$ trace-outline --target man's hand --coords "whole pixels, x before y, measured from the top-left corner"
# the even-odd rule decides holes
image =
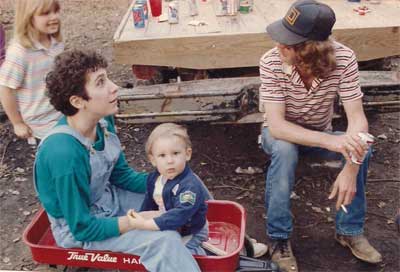
[[[329,135],[329,141],[326,142],[326,148],[329,150],[340,153],[345,157],[346,161],[350,163],[352,162],[350,153],[354,155],[358,161],[362,161],[365,155],[368,150],[368,145],[364,143],[358,135],[354,134],[347,134],[340,135]]]
[[[332,187],[331,195],[329,195],[329,199],[333,199],[337,194],[336,210],[339,210],[341,205],[350,205],[356,193],[356,187],[357,177],[359,166],[354,164],[346,163],[346,165],[339,174],[336,179]]]
[[[18,123],[14,125],[13,124],[14,132],[17,137],[21,138],[26,139],[32,136],[32,131],[30,127],[24,123],[22,122],[23,123]]]

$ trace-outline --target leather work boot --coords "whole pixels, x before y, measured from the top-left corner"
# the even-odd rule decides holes
[[[335,240],[345,247],[349,247],[353,255],[359,259],[364,261],[370,263],[374,264],[382,262],[382,256],[375,248],[371,246],[367,239],[364,235],[351,236],[347,236],[335,234]]]
[[[271,260],[277,264],[281,270],[281,271],[292,272],[297,272],[298,268],[295,256],[293,254],[290,242],[289,240],[271,240],[269,248],[269,252],[271,257]]]

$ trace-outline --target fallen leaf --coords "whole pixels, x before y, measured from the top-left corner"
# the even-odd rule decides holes
[[[388,137],[384,134],[381,134],[377,136],[377,138],[383,140],[387,140]]]
[[[27,181],[27,178],[21,177],[17,177],[13,180],[16,182],[22,182]]]
[[[380,208],[382,208],[386,206],[386,203],[382,201],[381,201],[376,205]]]
[[[26,171],[22,168],[18,167],[14,170],[19,173],[23,173]]]
[[[312,210],[318,213],[323,213],[322,209],[318,207],[311,207]]]
[[[297,200],[300,199],[300,195],[299,197],[293,190],[290,196],[290,200],[291,199]]]

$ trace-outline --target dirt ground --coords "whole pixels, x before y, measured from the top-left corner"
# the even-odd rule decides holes
[[[293,247],[301,271],[400,271],[400,237],[394,222],[395,213],[400,206],[399,200],[400,184],[400,148],[400,113],[372,113],[368,115],[371,134],[382,136],[375,143],[374,157],[371,163],[367,190],[368,206],[366,225],[366,233],[372,243],[384,256],[383,264],[376,265],[368,265],[353,258],[349,250],[344,249],[333,241],[334,229],[334,203],[327,199],[330,187],[339,169],[316,164],[314,160],[301,160],[297,175],[295,190],[297,197],[292,202],[294,220]],[[235,173],[236,168],[256,167],[265,170],[269,163],[269,159],[257,145],[257,137],[259,133],[259,125],[214,125],[199,123],[187,125],[193,142],[194,153],[191,165],[194,170],[204,181],[217,199],[233,200],[242,204],[247,210],[247,232],[261,242],[266,240],[265,227],[264,193],[265,173],[249,175]],[[32,167],[35,151],[25,142],[14,137],[9,122],[3,119],[0,126],[0,270],[33,270],[37,265],[32,261],[29,249],[22,241],[22,233],[39,207],[32,183]],[[106,56],[110,63],[109,73],[111,78],[122,86],[134,83],[129,67],[114,63],[112,55],[112,36],[131,0],[66,0],[61,2],[63,30],[67,48],[88,48],[97,50]],[[136,170],[147,171],[151,168],[144,155],[144,143],[154,125],[129,125],[118,122],[119,134],[129,162]],[[13,19],[12,0],[0,0],[0,19],[7,31],[7,38],[10,38]],[[336,129],[345,128],[345,120],[337,120],[334,125]]]

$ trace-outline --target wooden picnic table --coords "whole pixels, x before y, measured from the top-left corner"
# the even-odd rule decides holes
[[[272,48],[275,44],[268,36],[265,31],[265,27],[270,23],[283,17],[290,6],[294,1],[288,0],[254,0],[254,10],[248,14],[238,14],[234,16],[216,16],[218,12],[218,0],[198,1],[199,16],[189,16],[189,7],[186,0],[179,0],[179,24],[171,24],[164,22],[159,22],[149,14],[149,19],[145,28],[134,28],[131,6],[122,20],[114,36],[114,55],[117,62],[123,64],[167,66],[198,69],[209,69],[258,66],[259,60],[263,53]],[[364,0],[359,3],[354,3],[343,0],[320,0],[333,8],[337,18],[333,33],[335,39],[352,48],[355,52],[359,61],[375,59],[395,55],[400,55],[400,0],[382,0],[380,4],[373,5]],[[366,4],[372,12],[360,16],[353,9]],[[204,21],[207,25],[199,26],[188,25],[191,20]],[[163,14],[167,11],[168,2],[163,2]]]

